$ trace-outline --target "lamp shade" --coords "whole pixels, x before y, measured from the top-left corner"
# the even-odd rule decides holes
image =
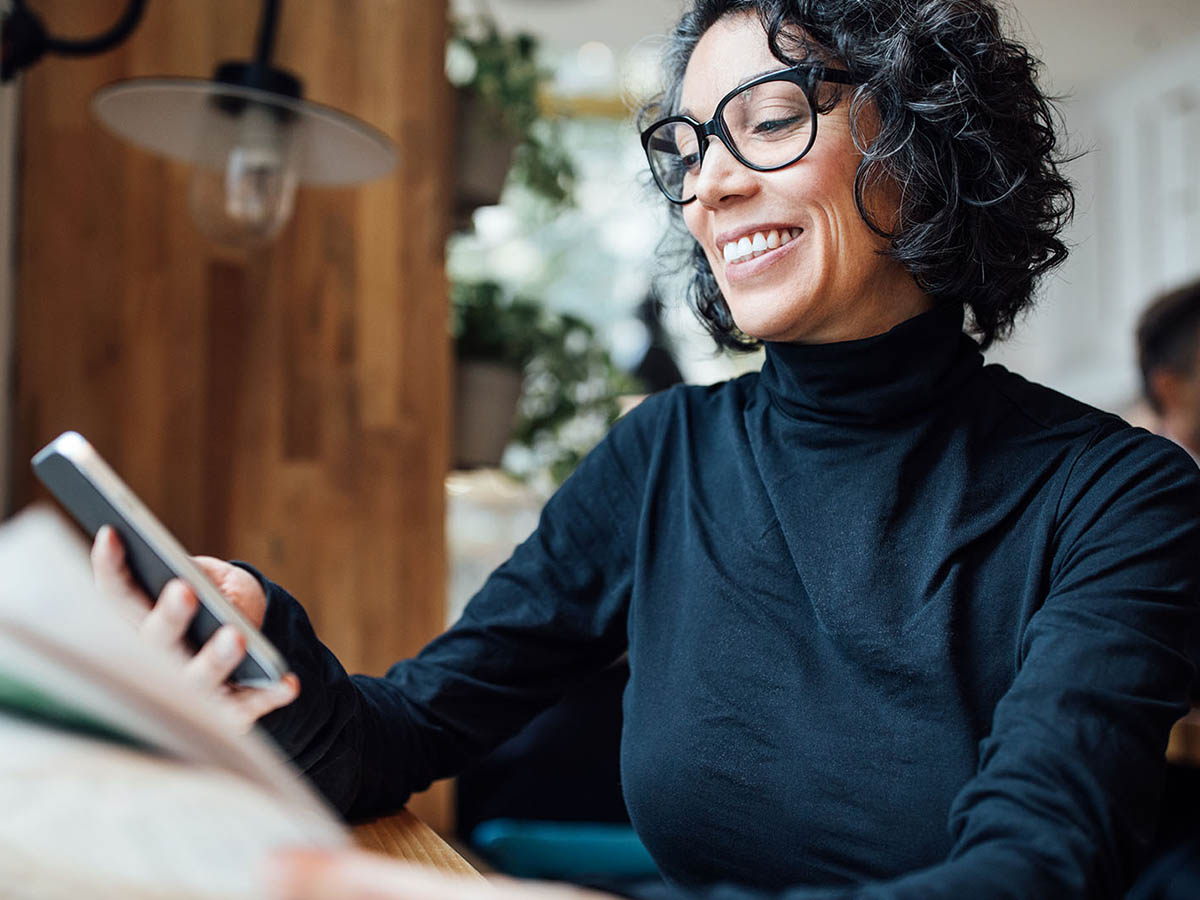
[[[116,82],[102,88],[92,97],[91,110],[98,120],[118,136],[152,152],[182,161],[212,168],[224,168],[225,159],[205,158],[205,148],[221,144],[215,137],[227,133],[229,144],[236,144],[247,107],[267,111],[285,126],[294,144],[295,177],[302,184],[337,186],[372,180],[386,175],[396,165],[395,147],[386,135],[362,121],[325,105],[259,89],[194,78],[139,78]]]

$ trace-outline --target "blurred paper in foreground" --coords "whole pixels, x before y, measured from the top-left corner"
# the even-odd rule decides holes
[[[265,856],[276,846],[344,846],[349,839],[335,816],[266,739],[257,734],[239,735],[219,704],[183,679],[179,658],[140,641],[127,613],[95,593],[85,544],[71,526],[47,508],[33,508],[0,527],[0,811],[0,880],[5,898],[250,898],[260,896],[255,880]]]

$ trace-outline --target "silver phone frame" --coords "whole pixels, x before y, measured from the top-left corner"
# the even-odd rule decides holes
[[[141,536],[176,575],[186,582],[196,594],[199,601],[222,623],[234,626],[244,637],[247,653],[273,678],[241,680],[237,684],[253,687],[275,685],[289,670],[283,659],[274,647],[248,619],[226,598],[192,560],[186,550],[124,482],[85,438],[76,431],[63,432],[34,457],[34,464],[52,455],[58,455],[69,461],[80,473]]]

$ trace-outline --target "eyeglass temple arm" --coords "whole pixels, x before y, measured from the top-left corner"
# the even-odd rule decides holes
[[[831,82],[848,85],[857,85],[862,83],[862,79],[856,78],[850,75],[850,73],[843,69],[823,68],[820,73],[820,79],[827,82]]]

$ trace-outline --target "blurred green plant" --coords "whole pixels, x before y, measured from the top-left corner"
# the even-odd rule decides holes
[[[447,51],[446,73],[453,84],[496,113],[498,120],[511,138],[518,141],[509,177],[555,207],[572,204],[576,176],[574,164],[563,148],[554,121],[543,114],[539,92],[550,74],[537,63],[538,41],[532,34],[501,35],[493,17],[482,12],[473,17],[455,21]]]
[[[503,287],[492,280],[452,285],[453,332],[457,359],[493,362],[511,366],[523,374],[523,388],[511,441],[524,451],[519,465],[507,467],[511,474],[528,481],[545,475],[553,487],[561,484],[619,416],[619,396],[640,390],[635,380],[615,367],[607,350],[590,324],[575,315],[552,313],[536,301],[523,297],[508,297]]]
[[[543,309],[539,303],[520,297],[509,298],[501,285],[493,280],[468,283],[454,283],[451,290],[452,310],[452,331],[455,341],[457,359],[500,363],[523,372],[541,345]]]

